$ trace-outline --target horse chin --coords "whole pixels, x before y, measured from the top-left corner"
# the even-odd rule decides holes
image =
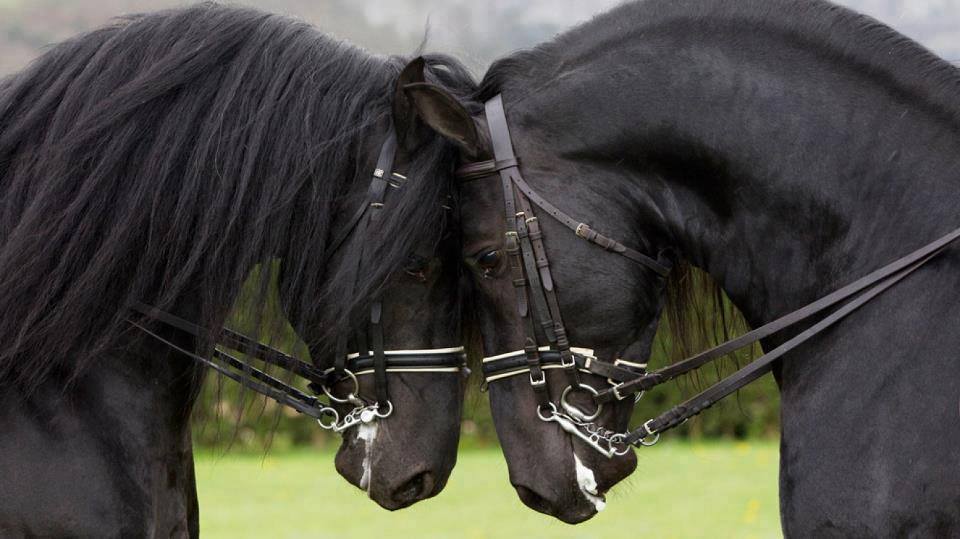
[[[552,463],[555,475],[543,474],[541,466],[538,473],[528,473],[533,468],[524,466],[511,470],[511,481],[522,502],[533,510],[552,516],[568,524],[585,522],[606,508],[606,493],[615,485],[631,474],[637,466],[636,456],[632,453],[608,459],[586,446],[575,442],[567,445],[566,453],[570,458],[564,457]]]
[[[345,435],[335,460],[336,469],[347,481],[365,492],[369,498],[387,510],[399,510],[436,495],[444,488],[453,464],[447,465],[439,460],[424,459],[394,458],[402,453],[401,448],[392,446],[392,437],[386,431],[388,425],[382,421],[357,426]]]

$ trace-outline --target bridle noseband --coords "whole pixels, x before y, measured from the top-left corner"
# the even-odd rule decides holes
[[[704,352],[648,374],[645,359],[632,357],[631,352],[642,347],[628,346],[623,358],[606,361],[599,360],[590,349],[572,348],[568,342],[539,224],[533,210],[534,204],[583,239],[644,266],[663,280],[671,269],[659,261],[595,231],[590,226],[571,217],[538,194],[523,179],[511,140],[501,95],[497,95],[485,104],[485,113],[494,153],[494,160],[463,165],[456,174],[463,181],[499,177],[504,197],[506,225],[505,251],[509,258],[512,281],[516,291],[518,313],[524,324],[525,337],[524,350],[484,358],[483,372],[485,384],[527,373],[538,402],[537,415],[543,421],[557,423],[565,431],[579,438],[608,458],[627,453],[629,448],[656,444],[661,433],[683,423],[771,370],[774,361],[842,319],[939,255],[960,237],[960,229],[800,309]],[[634,394],[635,403],[646,391],[787,328],[793,327],[832,307],[836,309],[794,337],[693,397],[631,431],[617,434],[594,423],[604,404],[623,400]],[[544,370],[562,369],[569,384],[562,394],[557,406],[549,396]],[[567,394],[583,389],[592,396],[596,409],[589,415],[567,401]],[[609,387],[599,390],[580,382],[579,373],[590,373],[606,378]],[[538,328],[549,344],[543,347],[538,344]]]
[[[128,319],[128,323],[158,341],[254,391],[316,419],[321,428],[341,433],[353,427],[390,416],[395,408],[389,398],[388,375],[392,373],[466,373],[464,347],[410,350],[386,350],[384,346],[381,298],[375,298],[371,303],[366,331],[355,331],[354,340],[359,352],[347,354],[348,339],[342,335],[336,343],[334,366],[322,369],[237,332],[224,328],[214,340],[212,357],[206,357],[181,347],[146,326],[151,322],[187,333],[201,341],[206,340],[214,333],[185,319],[146,304],[138,303],[129,308],[140,317]],[[353,260],[344,261],[355,266],[354,278],[363,266],[372,262],[364,238],[378,226],[389,189],[401,189],[407,177],[393,171],[397,147],[396,137],[392,132],[383,143],[365,200],[349,219],[346,226],[329,243],[327,263],[351,235],[362,238]],[[226,350],[234,350],[273,366],[306,381],[315,395],[310,395],[239,358]],[[361,396],[358,376],[374,376],[375,397],[370,399]],[[354,405],[353,409],[341,418],[333,403]],[[353,386],[345,395],[337,395],[334,389],[341,382]],[[325,395],[327,402],[320,400]]]

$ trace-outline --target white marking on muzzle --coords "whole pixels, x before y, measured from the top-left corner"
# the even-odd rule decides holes
[[[578,484],[581,492],[587,500],[593,504],[598,512],[602,511],[605,507],[605,502],[598,492],[596,479],[593,471],[583,465],[575,453],[574,454],[575,467]]]
[[[369,497],[372,471],[372,461],[373,445],[378,433],[378,421],[362,424],[358,426],[357,438],[363,441],[365,445],[364,449],[365,453],[362,463],[363,472],[360,481],[360,487],[366,491]]]

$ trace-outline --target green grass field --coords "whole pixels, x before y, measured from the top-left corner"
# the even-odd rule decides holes
[[[523,507],[508,482],[504,459],[497,450],[463,450],[448,485],[439,496],[394,514],[380,508],[335,473],[332,453],[304,450],[266,455],[198,453],[197,476],[201,510],[201,534],[208,538],[447,538],[481,539],[507,537],[596,539],[623,536],[623,526],[644,524],[628,536],[663,538],[768,538],[781,536],[778,518],[777,483],[778,452],[775,442],[687,444],[667,441],[639,453],[639,471],[609,494],[607,509],[586,523],[572,527]]]

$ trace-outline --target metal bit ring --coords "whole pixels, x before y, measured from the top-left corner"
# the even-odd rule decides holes
[[[329,387],[325,383],[321,386],[324,393],[331,401],[342,404],[347,403],[356,404],[358,400],[357,394],[359,393],[359,382],[355,374],[348,369],[344,369],[344,371],[353,384],[353,390],[349,392],[345,398],[335,397]],[[326,375],[335,369],[329,369],[323,373]]]
[[[576,390],[583,390],[595,396],[600,393],[590,385],[581,384],[577,389],[572,386],[568,386],[562,393],[560,401],[561,406],[568,414],[581,421],[588,422],[597,418],[600,414],[603,408],[603,403],[598,403],[595,411],[591,414],[587,414],[566,400],[570,392]]]

